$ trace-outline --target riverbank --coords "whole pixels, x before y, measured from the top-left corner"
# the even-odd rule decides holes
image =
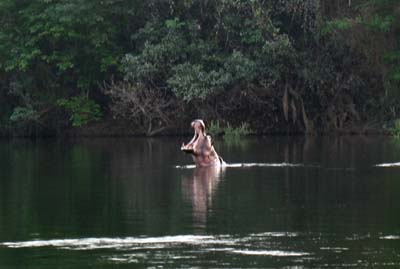
[[[0,137],[6,138],[9,137],[70,137],[149,137],[144,129],[132,122],[121,120],[104,120],[97,122],[91,123],[87,125],[78,127],[70,127],[60,130],[54,130],[42,128],[39,126],[23,129],[0,129]],[[290,129],[289,127],[272,128],[266,131],[260,128],[256,129],[251,127],[250,131],[247,135],[258,136],[264,136],[287,135],[291,136],[314,135],[319,135],[323,136],[330,135],[391,135],[391,132],[387,129],[369,124],[363,124],[365,125],[355,126],[342,130],[335,129],[329,130],[319,130],[312,133],[302,132]],[[180,126],[168,128],[165,130],[152,136],[153,137],[176,136],[182,136],[193,135],[188,123]],[[209,132],[214,136],[218,136],[223,135],[223,132]]]

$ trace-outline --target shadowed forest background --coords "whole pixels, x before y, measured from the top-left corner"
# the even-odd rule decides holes
[[[181,134],[187,132],[188,123],[194,118],[202,118],[221,129],[245,126],[254,133],[355,133],[396,131],[400,133],[400,5],[399,0],[222,0],[218,1],[202,0],[36,0],[0,0],[0,134],[6,136]]]

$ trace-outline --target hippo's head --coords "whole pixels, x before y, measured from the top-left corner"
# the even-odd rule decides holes
[[[198,139],[198,138],[200,134],[204,135],[205,133],[205,126],[204,121],[200,119],[197,119],[191,122],[191,126],[194,130],[194,138]]]
[[[197,167],[201,167],[220,166],[224,164],[223,160],[218,155],[215,150],[210,136],[205,134],[205,125],[203,120],[197,119],[191,122],[191,126],[194,130],[194,135],[190,142],[186,145],[183,143],[181,147],[181,151],[191,154],[195,163]]]
[[[186,144],[187,145],[183,144],[181,150],[188,153],[192,153],[193,151],[193,147],[200,137],[203,137],[205,134],[205,126],[204,121],[200,119],[197,119],[191,122],[191,126],[194,130],[194,135],[192,139]]]

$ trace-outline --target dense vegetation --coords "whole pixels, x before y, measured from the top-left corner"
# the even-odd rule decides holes
[[[301,133],[332,132],[364,132],[397,126],[396,119],[400,118],[400,3],[396,0],[224,0],[214,1],[192,0],[35,0],[0,0],[0,133],[15,135],[56,135],[78,130],[91,129],[97,134],[119,134],[140,133],[152,135],[164,132],[182,132],[191,119],[200,117],[224,126],[245,126],[258,133],[280,132]]]

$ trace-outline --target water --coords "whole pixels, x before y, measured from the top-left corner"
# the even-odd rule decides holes
[[[346,267],[400,268],[400,142],[383,137],[357,137],[291,138],[273,137],[269,138],[255,138],[228,142],[216,141],[217,150],[230,165],[224,169],[194,169],[190,157],[180,152],[181,139],[96,139],[28,141],[24,140],[0,141],[0,268],[235,268],[331,268]]]

